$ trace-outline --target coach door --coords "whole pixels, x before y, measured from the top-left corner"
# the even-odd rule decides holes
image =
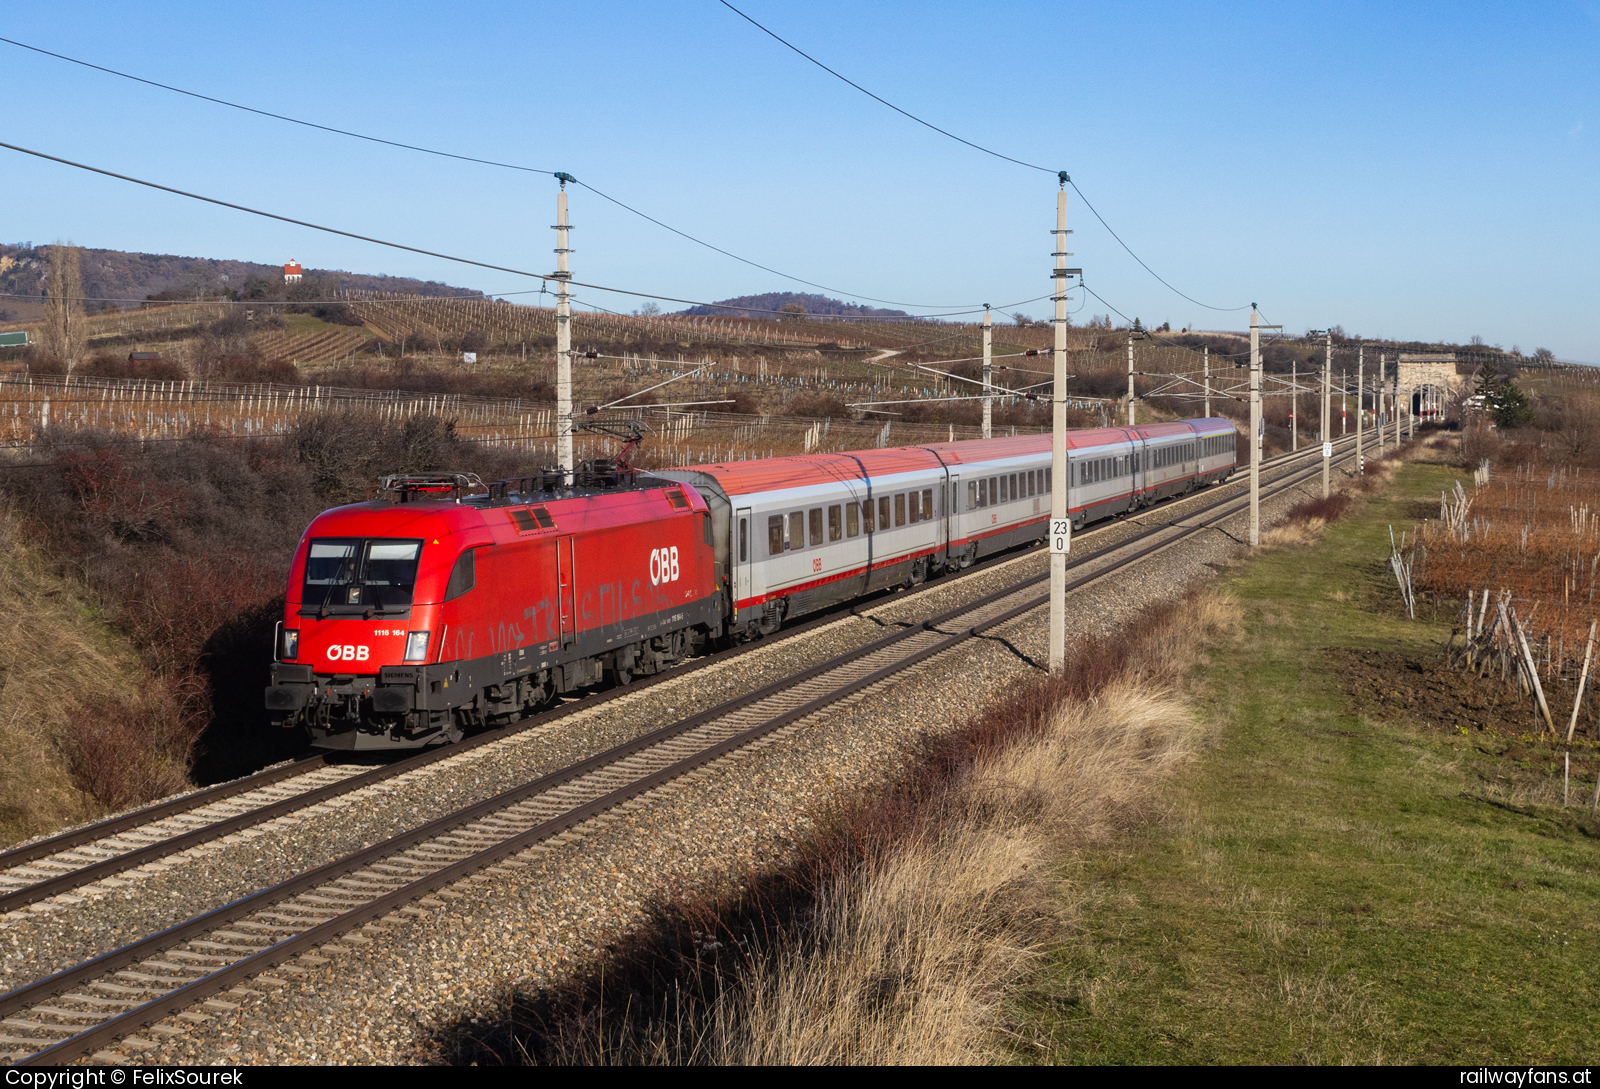
[[[733,598],[732,607],[737,610],[739,602],[749,600],[752,596],[752,568],[754,548],[754,523],[750,508],[738,508],[734,521],[734,538],[731,549],[733,573]],[[738,616],[736,611],[734,615],[737,623]]]
[[[562,537],[557,540],[558,574],[558,606],[561,644],[564,650],[574,644],[576,636],[574,542],[574,537]]]
[[[944,511],[945,545],[947,559],[950,555],[950,546],[959,539],[958,525],[954,518],[961,503],[960,477],[959,473],[949,473],[948,492],[945,497]]]

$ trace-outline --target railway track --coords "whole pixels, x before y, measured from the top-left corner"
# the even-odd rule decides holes
[[[523,731],[541,728],[569,714],[594,707],[810,631],[838,619],[840,613],[872,606],[886,594],[823,614],[763,640],[693,660],[677,668],[625,687],[591,694],[525,720],[482,733],[453,747],[426,751],[376,767],[340,763],[328,756],[315,756],[0,853],[0,916],[63,897],[92,884],[115,889],[117,875],[352,793],[442,761],[462,758],[475,749]],[[1018,558],[1010,553],[922,586],[899,600],[945,588]],[[1203,509],[1237,496],[1236,483],[1219,492],[1201,492],[1151,509],[1158,514],[1196,505]],[[1263,464],[1273,477],[1315,457],[1310,449]],[[1108,521],[1078,537],[1089,540],[1124,523]]]
[[[154,1045],[132,1034],[171,1015],[194,1020],[235,1007],[219,996],[250,978],[273,985],[272,969],[355,931],[367,923],[467,879],[517,864],[514,855],[555,846],[587,824],[601,825],[653,792],[669,791],[716,761],[771,741],[820,711],[1044,605],[1046,574],[1037,574],[765,686],[369,847],[0,997],[0,1051],[19,1064],[69,1062],[119,1039],[131,1050]],[[1075,558],[1069,593],[1235,516],[1249,503],[1235,493],[1202,512],[1147,528],[1132,537]],[[1268,497],[1308,481],[1320,471],[1292,468],[1262,494]]]

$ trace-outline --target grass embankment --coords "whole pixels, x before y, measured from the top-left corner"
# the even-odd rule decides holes
[[[16,515],[0,505],[0,612],[7,618],[0,628],[0,803],[0,847],[43,833],[95,811],[95,801],[74,782],[83,770],[83,754],[73,743],[76,706],[72,700],[131,699],[143,676],[137,653],[126,639],[112,632],[79,587],[55,574],[29,543],[32,535]]]
[[[1575,1062],[1592,1053],[1600,995],[1600,846],[1586,806],[1593,787],[1593,741],[1574,745],[1589,750],[1571,809],[1561,809],[1559,748],[1432,719],[1412,676],[1396,676],[1392,691],[1365,691],[1348,666],[1351,659],[1436,662],[1453,610],[1442,605],[1439,620],[1405,621],[1386,562],[1389,525],[1410,527],[1456,474],[1438,464],[1403,467],[1388,490],[1329,527],[1320,541],[1263,552],[1230,571],[1223,587],[1244,609],[1244,633],[1200,680],[1197,707],[1219,742],[1171,783],[1171,818],[1076,859],[1063,878],[1080,930],[1055,950],[1018,1005],[1032,1045],[1018,1047],[1019,1059],[1063,1063],[1210,1063],[1443,1062],[1467,1064]]]

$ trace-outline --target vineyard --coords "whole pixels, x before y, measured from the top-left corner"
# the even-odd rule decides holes
[[[1464,601],[1466,593],[1509,591],[1525,626],[1550,642],[1554,660],[1582,652],[1589,623],[1600,614],[1597,587],[1600,582],[1600,472],[1566,467],[1547,469],[1522,464],[1459,497],[1444,496],[1445,517],[1423,523],[1418,534],[1423,557],[1417,564],[1416,587],[1451,600]]]
[[[254,437],[284,434],[305,412],[356,411],[394,420],[431,412],[449,418],[463,437],[528,447],[531,462],[554,460],[555,309],[481,298],[429,298],[347,290],[326,304],[338,311],[325,321],[306,313],[230,308],[219,302],[177,302],[89,317],[89,353],[104,362],[71,377],[35,372],[22,350],[0,358],[0,445],[32,447],[53,427],[101,429],[146,439],[171,439],[195,430]],[[636,418],[658,437],[643,456],[687,463],[980,436],[981,324],[921,320],[840,321],[804,315],[769,321],[758,317],[590,313],[579,309],[573,319],[575,409]],[[1001,433],[1048,427],[1048,405],[1023,394],[1049,390],[1051,327],[1006,321],[993,327],[994,382],[1020,392],[994,398],[994,422]],[[1124,336],[1101,326],[1069,330],[1070,426],[1113,423],[1128,378]],[[1197,391],[1199,358],[1193,351],[1141,340],[1135,358],[1140,394]],[[1142,419],[1197,413],[1193,400],[1147,406]],[[133,352],[159,354],[160,366],[149,375],[116,361]],[[1238,378],[1219,356],[1214,372],[1218,388]],[[1228,399],[1219,396],[1213,411],[1228,412]]]

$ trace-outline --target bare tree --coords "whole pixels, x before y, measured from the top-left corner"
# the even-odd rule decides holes
[[[60,361],[69,375],[84,356],[87,343],[87,322],[81,301],[82,291],[79,250],[68,243],[57,242],[51,249],[51,262],[48,278],[48,298],[46,318],[41,339],[44,353]]]

